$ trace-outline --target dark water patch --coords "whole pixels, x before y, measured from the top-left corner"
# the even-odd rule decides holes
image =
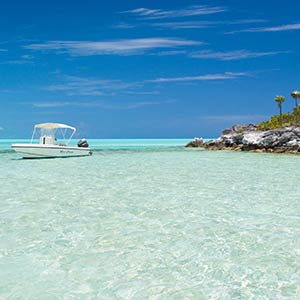
[[[199,149],[189,149],[182,147],[175,146],[173,147],[161,147],[153,148],[155,147],[143,148],[120,148],[116,149],[112,148],[108,149],[91,149],[94,155],[95,154],[120,154],[125,153],[123,154],[134,153],[161,153],[174,152],[193,151],[199,151]]]

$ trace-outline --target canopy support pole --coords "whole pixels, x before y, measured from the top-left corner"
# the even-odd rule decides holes
[[[31,139],[31,145],[32,143],[35,135],[36,129],[36,127],[34,127],[34,129]]]
[[[68,145],[69,143],[73,137],[76,131],[75,127],[73,131],[73,132],[67,142]]]

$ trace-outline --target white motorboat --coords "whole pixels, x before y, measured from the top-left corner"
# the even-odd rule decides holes
[[[24,158],[47,158],[70,157],[90,156],[92,153],[86,140],[82,138],[77,144],[77,146],[68,146],[77,129],[68,125],[56,123],[42,123],[34,126],[34,130],[32,135],[31,142],[27,144],[12,144],[12,148],[19,154]],[[34,139],[39,132],[39,144],[34,144]],[[56,137],[59,132],[62,137],[64,141],[59,142]],[[68,138],[65,137],[70,133]]]

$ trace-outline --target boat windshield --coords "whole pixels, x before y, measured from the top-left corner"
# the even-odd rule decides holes
[[[55,131],[55,129],[51,129],[43,128],[44,129],[40,129],[40,135],[43,136],[47,136],[55,138],[56,129]]]

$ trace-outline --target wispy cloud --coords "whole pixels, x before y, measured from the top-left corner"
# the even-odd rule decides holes
[[[6,65],[19,65],[32,64],[33,62],[34,61],[19,59],[15,60],[9,60],[1,62],[0,63],[0,64],[4,65],[8,64]]]
[[[205,50],[197,52],[191,54],[190,56],[194,58],[207,59],[213,59],[225,61],[237,60],[251,58],[255,58],[267,56],[272,56],[285,53],[291,53],[288,51],[283,51],[261,52],[255,52],[247,50],[239,50],[223,52],[216,52],[209,50]]]
[[[159,78],[151,80],[148,80],[148,82],[155,82],[159,83],[170,82],[183,82],[200,81],[204,81],[223,80],[235,79],[237,78],[246,76],[250,76],[250,74],[245,72],[239,72],[241,73],[235,72],[225,72],[227,73],[219,74],[208,74],[197,76],[178,77],[164,78]]]
[[[0,131],[3,131],[5,129],[2,127],[0,127]]]
[[[269,27],[250,28],[250,29],[239,30],[235,31],[227,32],[227,34],[231,34],[243,32],[274,32],[287,31],[296,30],[300,30],[300,23],[292,23],[294,24],[289,24],[277,26]]]
[[[33,62],[33,56],[31,55],[22,55],[21,57],[17,59],[4,61],[0,62],[0,64],[17,65],[32,64]]]
[[[263,23],[268,21],[261,19],[237,19],[239,20],[221,21],[187,21],[165,22],[142,22],[133,24],[125,23],[120,23],[112,26],[112,28],[124,29],[128,29],[145,26],[150,26],[156,28],[162,28],[175,29],[173,30],[180,29],[194,29],[209,28],[213,28],[219,25],[238,25],[258,23]]]
[[[52,51],[58,53],[67,53],[73,56],[111,55],[111,54],[124,55],[140,54],[150,50],[166,48],[173,48],[187,46],[200,45],[201,42],[192,40],[164,37],[166,38],[151,38],[133,39],[129,39],[110,41],[49,41],[42,43],[36,43],[24,46],[27,49],[39,51]]]
[[[135,28],[136,26],[136,25],[125,23],[120,23],[118,24],[110,26],[113,28],[124,29]]]
[[[33,106],[37,108],[47,108],[68,107],[73,106],[77,107],[96,108],[108,109],[117,110],[123,110],[136,109],[141,108],[147,106],[154,106],[174,103],[175,101],[171,100],[167,100],[165,101],[143,101],[139,102],[121,103],[108,103],[103,101],[81,102],[70,102],[66,101],[58,102],[60,101],[42,102],[36,102],[32,103]]]
[[[198,76],[175,77],[165,78],[159,78],[141,81],[126,82],[121,80],[113,80],[89,78],[63,75],[59,75],[60,83],[51,85],[44,88],[45,89],[52,92],[64,92],[65,95],[70,96],[114,96],[118,94],[126,94],[145,95],[158,94],[160,91],[149,91],[140,89],[148,83],[178,82],[202,81],[223,80],[234,79],[239,77],[250,76],[250,74],[245,72],[227,72],[222,74],[206,74]],[[56,106],[61,105],[65,106],[68,105],[74,105],[79,102],[71,102],[68,101],[64,102],[51,102],[51,104]],[[91,102],[94,103],[98,103],[99,106],[99,102]]]
[[[34,58],[34,56],[33,55],[25,54],[21,56],[22,58],[23,59],[30,60]]]
[[[147,19],[159,19],[172,18],[185,17],[202,15],[206,15],[219,13],[224,12],[227,10],[225,7],[218,6],[196,5],[195,5],[186,8],[174,10],[153,9],[145,8],[139,8],[122,12],[120,13],[130,13],[142,18]]]
[[[214,27],[218,25],[231,25],[244,24],[259,23],[266,22],[266,20],[258,19],[241,19],[243,20],[222,21],[187,21],[169,22],[149,23],[148,25],[155,27],[163,28],[176,29],[192,29],[207,28]]]
[[[263,19],[237,19],[239,20],[224,21],[220,21],[219,24],[224,24],[233,25],[244,24],[259,23],[263,23],[268,22],[267,20]]]
[[[68,76],[64,75],[61,78],[62,83],[51,85],[45,88],[46,90],[54,92],[64,92],[68,96],[99,96],[103,95],[112,94],[116,92],[116,91],[120,91],[139,86],[139,82],[125,82],[121,80],[114,80],[100,79],[88,78],[72,76]]]
[[[124,94],[139,95],[156,95],[160,94],[160,92],[156,90],[151,90],[153,91],[124,91]]]
[[[160,56],[166,56],[179,55],[184,54],[187,52],[184,50],[172,50],[168,51],[163,51],[155,53],[155,55]]]
[[[191,29],[198,28],[196,29],[203,28],[207,28],[217,24],[215,22],[203,21],[182,21],[180,22],[166,22],[154,23],[148,24],[154,27],[166,28],[173,29]]]
[[[34,102],[30,104],[34,107],[41,108],[54,108],[58,107],[75,106],[80,106],[81,103],[72,102],[64,101],[51,101],[47,102]]]
[[[266,119],[270,117],[267,115],[262,115],[254,114],[250,115],[220,115],[202,116],[197,119],[210,121],[217,122],[258,122]]]
[[[0,48],[0,52],[7,52],[9,50],[5,49]]]

